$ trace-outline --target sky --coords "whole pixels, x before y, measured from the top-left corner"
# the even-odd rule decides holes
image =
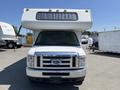
[[[58,8],[81,9],[91,9],[92,15],[93,25],[91,29],[91,31],[98,31],[111,30],[115,29],[113,28],[120,29],[120,0],[0,0],[0,21],[8,23],[14,25],[18,27],[21,25],[21,19],[24,7],[25,8]],[[24,29],[20,31],[22,32],[20,33],[25,33],[28,31]]]

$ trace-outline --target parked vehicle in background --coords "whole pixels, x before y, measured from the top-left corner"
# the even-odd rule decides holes
[[[119,53],[120,53],[120,30],[116,30],[114,31],[110,31],[100,32],[98,38],[99,50],[106,52]]]
[[[9,23],[0,22],[0,46],[3,47],[1,46],[6,46],[6,47],[11,49],[15,47],[21,47],[21,44],[18,40],[19,37],[17,36],[16,35],[15,31],[12,25],[8,24]]]
[[[77,84],[81,85],[84,80],[86,74],[85,59],[86,55],[80,43],[81,33],[81,31],[83,31],[91,28],[92,25],[91,16],[90,10],[69,9],[25,9],[23,13],[22,20],[22,25],[23,27],[28,29],[33,30],[33,47],[29,50],[27,58],[27,62],[26,73],[28,78],[32,81],[39,80],[43,82],[51,82],[55,83],[62,82],[72,82],[73,84]]]
[[[88,44],[88,40],[89,36],[87,35],[82,35],[81,38],[81,43],[84,44]]]

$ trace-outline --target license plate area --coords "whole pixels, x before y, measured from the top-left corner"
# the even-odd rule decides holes
[[[43,72],[42,75],[46,76],[55,77],[68,76],[69,76],[69,73],[67,72]]]

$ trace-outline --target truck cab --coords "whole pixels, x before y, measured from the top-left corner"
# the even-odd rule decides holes
[[[27,60],[26,74],[30,81],[35,81],[50,82],[54,83],[63,82],[70,82],[74,84],[79,84],[80,86],[84,80],[86,73],[85,61],[86,55],[82,47],[81,46],[80,40],[81,36],[81,31],[84,30],[91,28],[92,23],[91,21],[90,10],[69,9],[68,9],[24,9],[24,12],[22,18],[22,26],[33,31],[33,40],[34,42],[32,47],[29,51],[28,53]]]

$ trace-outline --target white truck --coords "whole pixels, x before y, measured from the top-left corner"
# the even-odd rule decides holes
[[[23,15],[22,18],[22,25],[23,27],[28,29],[33,30],[33,34],[34,40],[33,47],[29,50],[27,58],[27,63],[26,72],[27,76],[30,80],[31,81],[39,81],[56,83],[65,82],[71,82],[74,84],[81,84],[84,80],[86,73],[85,61],[86,55],[80,44],[81,32],[82,30],[86,30],[91,28],[92,24],[91,18],[91,14],[90,10],[69,9],[68,9],[24,9]]]
[[[113,30],[115,31],[110,31],[100,32],[98,38],[99,50],[106,52],[119,53],[120,53],[120,30]]]
[[[84,44],[88,44],[88,40],[89,36],[87,35],[82,35],[81,38],[81,43]]]
[[[22,46],[21,45],[18,41],[18,38],[20,37],[17,37],[14,29],[12,25],[8,24],[9,23],[0,22],[0,47],[6,46],[8,46],[6,47],[11,49],[15,47],[13,46],[18,47]]]

